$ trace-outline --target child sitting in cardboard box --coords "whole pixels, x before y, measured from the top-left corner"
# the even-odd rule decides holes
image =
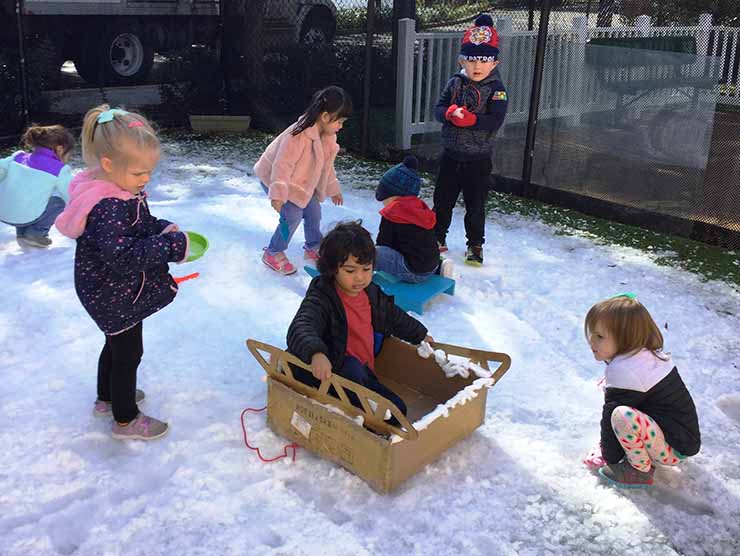
[[[407,406],[398,395],[379,381],[374,371],[374,361],[386,336],[393,336],[414,344],[420,344],[423,340],[434,342],[424,326],[397,306],[372,280],[376,252],[371,236],[358,222],[346,222],[339,224],[325,236],[320,245],[317,265],[320,275],[313,279],[287,333],[287,351],[311,366],[311,373],[296,367],[292,370],[297,380],[315,387],[335,373],[383,396],[395,404],[405,415]],[[361,404],[355,393],[347,392],[348,400],[355,406],[361,408]],[[392,416],[387,420],[390,425],[399,426],[398,420]]]

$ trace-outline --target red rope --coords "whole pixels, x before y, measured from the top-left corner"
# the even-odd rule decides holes
[[[243,432],[243,437],[246,447],[257,452],[257,454],[262,463],[268,463],[276,461],[283,458],[288,457],[288,450],[293,449],[292,457],[292,461],[295,461],[296,455],[296,450],[299,446],[295,443],[291,443],[284,446],[282,454],[272,458],[267,459],[263,457],[258,447],[251,446],[248,441],[244,418],[245,413],[250,412],[258,413],[265,410],[266,406],[258,409],[254,408],[246,408],[241,412],[240,420]]]

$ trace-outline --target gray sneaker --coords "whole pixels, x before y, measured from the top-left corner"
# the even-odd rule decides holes
[[[93,413],[92,411],[94,417],[108,418],[112,417],[112,403],[108,401],[105,401],[98,399],[94,402]],[[144,391],[137,389],[135,396],[135,401],[137,405],[141,403],[145,400],[145,395]]]
[[[653,465],[648,472],[642,472],[631,466],[628,461],[625,459],[620,462],[615,464],[609,464],[600,468],[598,471],[599,475],[618,488],[647,488],[653,485],[653,479],[655,468]]]
[[[140,412],[131,422],[124,426],[115,421],[112,423],[112,437],[121,440],[129,439],[152,440],[162,437],[168,432],[169,428],[168,424],[151,417],[147,416]]]
[[[17,243],[22,247],[47,248],[52,244],[52,240],[47,236],[42,236],[22,235],[16,237]]]

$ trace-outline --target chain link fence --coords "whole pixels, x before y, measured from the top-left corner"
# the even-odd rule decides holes
[[[501,36],[501,72],[509,92],[509,113],[493,159],[496,187],[690,236],[740,249],[740,113],[738,82],[740,16],[733,1],[543,0],[195,0],[185,14],[182,3],[137,2],[137,14],[86,15],[99,34],[79,33],[75,23],[53,24],[61,15],[42,13],[40,0],[0,0],[0,133],[11,143],[29,120],[78,127],[85,110],[102,102],[139,109],[162,125],[188,125],[189,114],[250,114],[253,127],[277,133],[297,118],[316,89],[332,84],[344,87],[354,99],[355,113],[342,131],[341,145],[374,158],[397,161],[405,145],[399,145],[398,20],[415,19],[415,32],[448,41],[452,52],[442,64],[419,39],[415,40],[413,69],[402,79],[414,81],[414,95],[427,86],[432,104],[452,72],[461,35],[479,12],[491,13]],[[439,152],[438,132],[415,136],[411,147],[432,165]],[[69,10],[69,2],[45,2],[46,10]],[[78,35],[88,37],[84,44],[74,40]],[[540,30],[547,31],[538,50]],[[530,104],[536,88],[538,103]],[[22,26],[24,41],[17,40]]]

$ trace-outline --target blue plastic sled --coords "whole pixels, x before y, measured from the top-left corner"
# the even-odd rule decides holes
[[[400,281],[397,277],[381,271],[376,271],[373,276],[373,281],[388,295],[394,296],[395,303],[405,311],[413,311],[419,314],[423,314],[423,307],[426,302],[439,294],[443,293],[454,296],[455,280],[437,275],[432,275],[423,282],[414,284]],[[317,269],[311,266],[304,266],[304,270],[312,277],[319,275]]]

